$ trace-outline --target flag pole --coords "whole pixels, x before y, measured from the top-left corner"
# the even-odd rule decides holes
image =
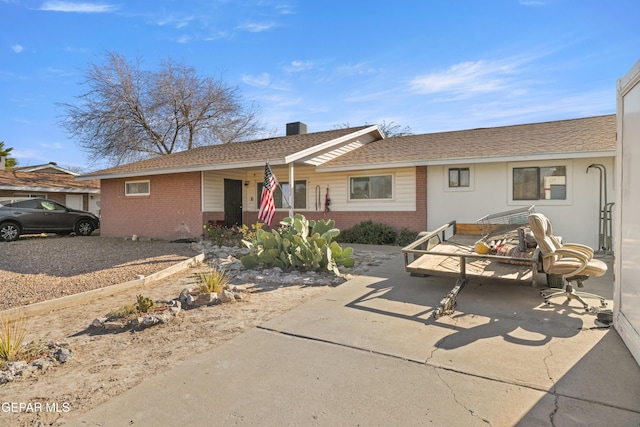
[[[294,202],[295,180],[294,179],[294,165],[293,160],[289,165],[289,200],[291,200],[291,202]],[[287,203],[289,206],[289,215],[292,219],[294,215],[294,210],[293,203],[290,203],[287,199]]]

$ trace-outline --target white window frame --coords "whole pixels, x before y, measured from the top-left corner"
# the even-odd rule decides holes
[[[127,197],[149,196],[150,194],[150,180],[136,180],[134,181],[125,181],[124,185],[124,189],[125,195]],[[129,184],[137,184],[140,183],[146,183],[149,190],[145,193],[130,193],[128,192],[128,188]]]
[[[475,176],[474,165],[448,165],[443,168],[444,180],[443,178],[444,192],[469,192],[475,190]],[[449,187],[449,173],[450,169],[462,169],[465,168],[469,169],[469,187]]]
[[[360,203],[364,203],[372,201],[385,202],[389,202],[395,200],[395,175],[392,173],[377,173],[379,174],[356,175],[348,176],[347,186],[348,200],[350,202]],[[387,177],[387,176],[391,177],[391,198],[376,198],[360,199],[351,197],[351,180],[355,178],[364,178],[383,177]]]
[[[284,197],[283,198],[281,207],[275,207],[276,211],[286,211],[290,209],[290,206],[283,206],[288,203],[284,199],[288,199],[290,195],[289,192],[288,181],[284,182],[279,182],[279,188],[282,192]],[[307,210],[308,198],[308,179],[295,179],[295,182],[298,183],[304,182],[305,190],[304,207],[294,207],[295,210]],[[261,192],[263,184],[263,180],[256,183],[256,210],[259,210],[260,206]],[[294,203],[300,203],[299,199],[295,197],[294,193]],[[287,192],[282,191],[284,186],[287,186]],[[275,196],[275,190],[274,193]],[[274,202],[275,205],[275,199]]]
[[[541,206],[564,206],[573,204],[573,161],[565,159],[563,160],[551,160],[539,161],[517,162],[512,162],[507,164],[508,192],[508,204],[516,206],[529,206],[533,204]],[[551,200],[542,199],[522,200],[513,200],[513,169],[532,167],[556,167],[559,166],[565,166],[565,174],[566,199],[562,200],[557,199]]]

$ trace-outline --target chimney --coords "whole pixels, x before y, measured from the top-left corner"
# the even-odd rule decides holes
[[[6,161],[4,156],[0,156],[0,170],[5,170],[6,168]]]
[[[307,125],[301,122],[295,122],[291,123],[287,123],[286,126],[286,136],[293,135],[306,134],[307,132]]]

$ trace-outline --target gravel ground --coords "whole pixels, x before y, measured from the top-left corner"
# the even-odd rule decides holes
[[[137,275],[148,275],[159,271],[198,254],[188,243],[171,243],[166,241],[152,240],[131,241],[123,239],[97,236],[82,237],[70,236],[25,236],[14,242],[0,242],[0,311],[20,306],[65,296],[124,282],[135,279]]]

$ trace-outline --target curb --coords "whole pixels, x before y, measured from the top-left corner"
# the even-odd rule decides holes
[[[0,315],[7,316],[18,315],[32,316],[39,315],[75,306],[93,301],[97,299],[116,295],[132,289],[141,288],[187,269],[204,260],[205,254],[203,253],[196,256],[180,262],[163,270],[149,275],[143,278],[108,286],[50,300],[13,308],[5,311],[0,311]]]

